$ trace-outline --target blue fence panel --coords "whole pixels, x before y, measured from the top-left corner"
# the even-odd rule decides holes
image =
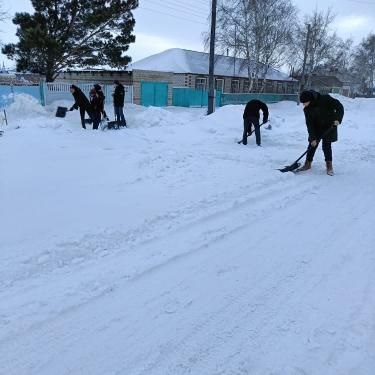
[[[185,88],[173,88],[172,104],[173,106],[190,107],[206,107],[208,104],[208,91],[202,90],[198,90],[189,88]],[[221,105],[221,91],[216,91],[216,105],[217,107]]]
[[[260,93],[223,93],[221,99],[221,105],[238,104],[245,104],[249,101],[253,99],[257,99],[262,101],[266,103],[274,103],[286,100],[298,102],[298,94],[282,94]]]
[[[160,82],[147,82],[141,81],[141,105],[146,106],[152,106],[163,107],[168,105],[168,83]]]
[[[17,94],[27,94],[32,96],[40,101],[41,101],[40,90],[39,86],[18,86],[4,85],[0,85],[0,107],[5,107],[9,105],[14,102],[14,96]]]
[[[168,84],[166,83],[155,83],[154,88],[154,93],[155,97],[154,98],[154,106],[160,107],[167,106],[168,104]]]

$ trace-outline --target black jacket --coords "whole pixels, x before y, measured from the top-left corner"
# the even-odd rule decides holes
[[[87,112],[91,112],[92,110],[92,108],[88,99],[85,95],[81,90],[81,89],[76,86],[72,86],[75,90],[73,94],[72,94],[75,100],[75,102],[72,108],[76,109],[80,108],[86,110]]]
[[[93,112],[97,114],[101,114],[103,110],[104,104],[104,103],[102,98],[104,97],[99,94],[97,92],[91,95],[90,96],[90,102]]]
[[[250,117],[255,117],[259,120],[260,115],[259,111],[262,110],[263,114],[263,122],[267,122],[268,120],[269,113],[267,105],[263,102],[259,100],[254,99],[249,101],[246,106],[243,115],[243,119]]]
[[[98,96],[99,96],[101,104],[100,112],[104,114],[105,113],[104,109],[105,101],[105,96],[100,85],[99,84],[95,84],[94,87]]]
[[[116,107],[122,107],[124,106],[125,92],[124,86],[121,84],[117,84],[115,89],[113,99],[115,108]]]
[[[99,111],[102,113],[104,113],[105,97],[105,96],[102,90],[98,90],[97,93],[99,99],[100,105]]]
[[[307,107],[304,108],[304,112],[309,136],[309,141],[321,139],[324,132],[328,130],[332,126],[332,130],[323,138],[326,140],[332,142],[337,141],[338,137],[337,126],[333,126],[334,121],[338,120],[341,124],[344,114],[344,109],[339,100],[335,99],[329,95],[321,95],[320,93],[313,91],[314,98]]]

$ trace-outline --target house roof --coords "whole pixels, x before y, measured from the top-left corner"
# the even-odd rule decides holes
[[[314,73],[311,77],[311,82],[316,85],[324,86],[329,87],[341,87],[343,86],[343,82],[338,78],[336,76],[320,75],[314,75]]]
[[[128,67],[128,70],[148,70],[164,72],[169,72],[187,74],[198,74],[207,75],[209,70],[209,54],[204,52],[200,52],[176,48],[172,48],[157,54],[152,55],[148,57],[135,62]],[[240,58],[236,58],[220,55],[215,55],[215,65],[214,72],[215,76],[225,76],[247,78],[248,74],[244,59]],[[281,72],[270,67],[266,75],[266,79],[288,81],[296,81],[296,80]]]

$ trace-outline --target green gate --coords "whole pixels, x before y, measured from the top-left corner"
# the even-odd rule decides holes
[[[151,106],[162,107],[168,105],[168,83],[160,82],[141,82],[141,105],[146,106]]]
[[[275,103],[286,100],[289,101],[293,101],[298,102],[298,94],[285,94],[263,93],[223,93],[221,100],[221,105],[238,104],[245,104],[249,101],[253,99],[257,99],[262,101],[266,103]]]
[[[183,88],[177,87],[179,88],[173,88],[172,104],[173,106],[190,107],[206,107],[208,104],[208,91],[204,90],[200,90],[189,88]],[[221,91],[216,91],[216,107],[221,106]]]

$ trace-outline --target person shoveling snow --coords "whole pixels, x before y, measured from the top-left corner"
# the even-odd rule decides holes
[[[304,154],[291,165],[281,169],[282,172],[292,171],[301,172],[311,169],[314,156],[317,148],[321,140],[326,163],[326,171],[328,175],[333,175],[332,152],[332,143],[337,141],[338,137],[337,126],[341,124],[344,114],[344,108],[340,101],[328,95],[324,95],[312,90],[304,90],[300,96],[300,100],[304,107],[304,112],[308,134],[308,140],[309,144],[307,149]],[[304,164],[300,169],[298,161],[306,154],[306,159]]]
[[[243,116],[243,136],[242,141],[237,142],[247,146],[247,137],[253,133],[251,129],[254,125],[254,130],[256,137],[256,144],[261,147],[261,143],[260,126],[268,122],[269,111],[267,105],[263,102],[259,100],[250,100],[247,104],[244,111]],[[259,124],[260,112],[259,114],[260,109],[263,113],[263,120],[262,124]]]

